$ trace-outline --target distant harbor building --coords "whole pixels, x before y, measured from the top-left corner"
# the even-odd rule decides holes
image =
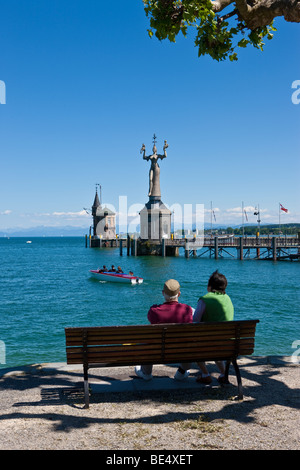
[[[98,193],[96,188],[96,192],[92,208],[93,226],[93,238],[98,238],[104,240],[111,240],[116,238],[116,214],[108,208],[106,207],[103,208],[99,199]]]

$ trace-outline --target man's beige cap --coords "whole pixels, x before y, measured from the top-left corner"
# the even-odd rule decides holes
[[[163,290],[165,293],[171,297],[176,296],[180,291],[180,285],[177,280],[173,279],[170,279],[165,282]]]

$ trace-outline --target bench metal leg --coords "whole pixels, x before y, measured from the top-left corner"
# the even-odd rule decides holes
[[[228,383],[228,381],[229,369],[231,361],[229,360],[226,361],[225,374],[225,378]]]
[[[85,408],[88,409],[89,407],[89,393],[88,376],[88,370],[85,366],[84,369],[84,392]]]
[[[242,382],[240,373],[238,365],[236,359],[233,359],[232,361],[235,371],[237,379],[238,387],[238,398],[239,400],[243,400],[243,393]]]

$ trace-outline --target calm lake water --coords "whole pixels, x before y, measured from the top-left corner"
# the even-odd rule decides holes
[[[183,252],[178,258],[146,257],[128,257],[125,252],[121,258],[118,249],[86,249],[84,237],[54,238],[31,238],[32,244],[27,244],[25,238],[0,238],[0,258],[1,262],[0,285],[0,368],[34,363],[65,361],[65,345],[64,328],[70,326],[85,326],[146,324],[149,306],[163,301],[161,293],[164,281],[175,277],[181,284],[181,301],[195,307],[199,296],[205,294],[208,278],[216,268],[228,278],[228,292],[235,307],[235,319],[258,319],[255,355],[290,355],[296,350],[292,348],[293,341],[300,340],[299,313],[299,285],[300,263],[293,261],[239,260],[230,257],[217,260],[207,257],[185,259]],[[131,270],[137,275],[144,278],[144,283],[136,286],[100,282],[90,277],[89,270],[103,266],[121,265],[124,272]]]

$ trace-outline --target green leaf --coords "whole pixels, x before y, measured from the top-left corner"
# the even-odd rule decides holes
[[[238,60],[237,55],[237,53],[234,53],[229,56],[230,61],[233,61],[231,62],[236,61]]]
[[[246,39],[244,38],[240,40],[237,45],[239,46],[237,47],[241,47],[243,48],[247,47],[247,46],[249,43],[250,42]]]

